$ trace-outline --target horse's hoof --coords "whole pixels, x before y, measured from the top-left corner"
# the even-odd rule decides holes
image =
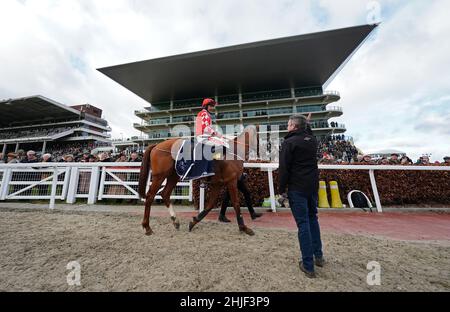
[[[246,233],[247,235],[254,236],[255,234],[255,232],[249,228],[243,228],[245,229],[240,229],[240,231]]]
[[[174,223],[173,224],[177,231],[178,230],[180,229],[180,223],[178,222]]]
[[[195,225],[195,223],[194,222],[190,222],[189,225],[189,231],[190,233]]]
[[[148,228],[150,229],[146,229],[145,235],[149,236],[153,234],[153,233],[152,229]]]

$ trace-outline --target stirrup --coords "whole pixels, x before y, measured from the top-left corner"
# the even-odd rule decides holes
[[[205,172],[199,177],[201,178],[210,177],[208,176],[213,176],[216,174],[214,173],[209,173]]]

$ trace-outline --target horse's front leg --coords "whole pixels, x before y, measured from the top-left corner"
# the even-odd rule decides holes
[[[230,196],[236,215],[237,221],[239,228],[240,231],[252,236],[253,235],[255,234],[254,231],[249,228],[245,225],[244,220],[241,214],[240,208],[240,204],[238,194],[237,181],[233,181],[233,182],[228,183],[228,189]]]
[[[209,192],[209,198],[208,203],[206,208],[195,217],[193,217],[193,222],[192,220],[189,224],[189,231],[191,231],[195,225],[201,221],[213,208],[219,194],[221,184],[220,186],[219,182],[211,185],[211,188]]]

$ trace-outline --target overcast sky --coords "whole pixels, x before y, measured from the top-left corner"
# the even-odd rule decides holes
[[[443,156],[450,154],[450,25],[450,1],[396,0],[375,1],[355,0],[293,0],[289,1],[273,0],[236,1],[228,0],[191,1],[103,0],[70,1],[28,0],[1,0],[0,8],[0,99],[12,98],[40,94],[68,105],[89,103],[102,108],[113,130],[113,137],[140,135],[131,125],[139,120],[132,112],[149,105],[145,101],[100,73],[96,68],[159,57],[287,36],[364,24],[375,21],[383,21],[378,29],[326,89],[340,91],[342,99],[337,103],[344,107],[344,115],[335,120],[347,124],[347,135],[354,137],[355,144],[365,152],[387,149],[403,150],[414,160],[423,153],[432,153],[432,160],[442,160]]]

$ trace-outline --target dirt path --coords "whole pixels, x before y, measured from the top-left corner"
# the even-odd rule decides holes
[[[140,227],[141,216],[124,214],[88,213],[11,210],[0,210],[0,291],[213,291],[446,291],[450,291],[450,247],[438,244],[405,242],[345,234],[323,234],[324,250],[328,262],[326,267],[317,269],[319,278],[312,280],[305,278],[298,268],[298,244],[296,231],[264,228],[257,228],[254,238],[238,233],[236,226],[207,221],[202,223],[191,233],[187,232],[188,219],[183,219],[180,232],[174,229],[168,218],[158,217],[150,222],[156,235],[145,237]],[[67,286],[66,277],[69,272],[66,268],[67,263],[76,259],[81,264],[81,286]],[[381,266],[381,286],[367,286],[366,279],[368,272],[366,266],[369,261],[378,261]]]

